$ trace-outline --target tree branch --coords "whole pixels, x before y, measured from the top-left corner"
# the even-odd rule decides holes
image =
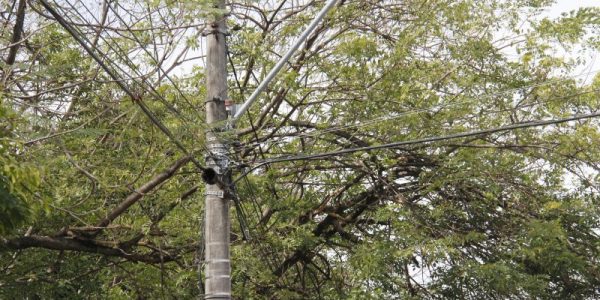
[[[177,259],[178,255],[165,255],[165,253],[150,253],[146,254],[132,253],[126,253],[123,249],[101,245],[97,241],[89,240],[84,240],[61,237],[37,236],[26,236],[10,240],[0,239],[0,252],[5,251],[26,249],[29,248],[41,248],[64,251],[75,251],[101,254],[107,256],[121,257],[133,262],[156,263],[171,261]]]
[[[12,45],[10,49],[6,61],[6,65],[10,65],[14,64],[16,57],[17,51],[19,47],[19,42],[21,39],[21,35],[23,30],[25,14],[26,0],[20,0],[17,10],[15,26],[14,26],[12,38],[11,43]]]
[[[105,227],[108,225],[124,212],[131,206],[139,200],[147,193],[151,191],[156,187],[171,178],[175,173],[179,169],[186,164],[191,160],[191,156],[187,156],[180,159],[173,164],[162,172],[157,175],[149,181],[136,190],[131,194],[122,202],[116,207],[101,221],[95,226],[100,227]]]

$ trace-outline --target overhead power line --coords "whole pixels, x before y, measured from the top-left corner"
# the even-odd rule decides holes
[[[183,115],[156,90],[153,85],[147,82],[146,77],[147,77],[138,70],[135,63],[129,59],[126,51],[118,43],[114,43],[114,47],[99,31],[97,34],[99,40],[105,41],[106,46],[117,54],[117,58],[125,64],[129,70],[125,70],[123,67],[116,63],[111,64],[122,74],[126,74],[130,72],[135,73],[139,80],[139,85],[147,92],[160,101],[171,111],[179,117],[185,122],[187,122]],[[82,1],[78,1],[81,5],[98,24],[102,24],[94,15],[92,11]],[[81,22],[85,22],[85,18],[73,4],[69,1],[66,2],[79,17]],[[94,45],[82,33],[81,38],[90,45]],[[96,47],[93,48],[97,51],[101,53],[103,57],[108,57],[108,55],[103,53]],[[73,24],[72,19],[70,19],[68,24]],[[132,81],[136,81],[132,78],[127,78]],[[111,8],[110,4],[107,4],[109,8]],[[135,34],[131,33],[134,37]],[[141,47],[145,50],[147,49]]]
[[[84,34],[77,30],[75,25],[72,29],[79,34],[81,39],[89,45],[95,46],[93,48],[101,57],[105,59],[105,63],[113,67],[113,73],[120,71],[122,76],[133,72],[137,76],[139,80],[134,79],[132,76],[126,76],[123,78],[136,84],[149,94],[160,101],[168,110],[172,112],[188,126],[190,122],[168,101],[158,92],[152,84],[147,81],[146,75],[141,73],[137,68],[136,64],[128,57],[127,51],[120,46],[119,43],[112,43],[99,32],[97,33],[98,39],[103,41],[110,50],[114,51],[117,56],[117,60],[122,61],[128,69],[127,70],[119,64],[110,59],[107,53],[100,51]],[[68,6],[78,15],[81,21],[78,26],[85,26],[86,17],[82,15],[79,11],[71,2],[67,1]],[[102,23],[94,16],[94,13],[82,1],[78,1],[80,4],[99,25]],[[135,36],[133,29],[126,24],[126,23],[110,5],[108,6],[113,12],[123,23],[128,29],[129,33]],[[65,21],[70,25],[75,24],[72,19],[67,18],[67,12],[63,9]],[[185,97],[176,83],[169,78],[173,86],[180,92],[182,97]],[[205,151],[214,155],[205,145],[201,144],[200,148]],[[212,129],[203,124],[200,124],[203,130],[212,132]],[[198,111],[189,101],[185,101],[193,110]],[[158,66],[161,71],[163,69],[157,61]],[[139,45],[147,51],[141,44]],[[119,5],[123,10],[125,8]]]
[[[483,99],[491,99],[497,96],[508,94],[548,85],[560,83],[580,77],[600,72],[600,68],[590,71],[581,73],[563,78],[555,79],[516,88],[512,88],[489,94],[485,94],[462,101],[438,104],[431,107],[414,109],[401,112],[396,114],[381,116],[369,119],[368,121],[354,124],[333,126],[321,129],[317,128],[309,132],[295,133],[292,137],[299,138],[317,138],[323,135],[341,130],[356,129],[372,125],[405,117],[410,115],[427,112],[433,112],[457,106],[480,102]],[[252,142],[242,146],[244,149],[256,147],[260,145],[272,145],[286,142],[288,136],[284,136],[276,140],[266,141],[262,141],[257,137]],[[485,113],[493,113],[509,111],[520,108],[534,106],[534,105],[546,103],[548,101],[535,101],[518,107],[506,109],[499,111],[490,111]],[[563,98],[567,98],[584,94],[589,93],[589,91],[561,97],[552,98],[551,100],[557,100]]]
[[[409,145],[424,144],[448,140],[475,136],[526,128],[544,126],[563,123],[573,121],[600,117],[600,112],[594,113],[573,115],[569,117],[558,119],[532,121],[512,124],[505,126],[459,133],[448,135],[429,137],[405,141],[401,141],[385,144],[353,148],[315,154],[278,157],[258,162],[257,164],[245,172],[237,179],[233,182],[236,182],[254,170],[262,166],[269,164],[294,161],[313,160],[317,160],[330,157],[359,152],[365,152],[382,149],[390,149]],[[600,91],[599,89],[594,91]]]
[[[162,68],[161,64],[148,49],[146,49],[135,33],[132,32],[132,29],[126,22],[111,5],[110,2],[107,6],[128,30],[133,38],[147,55],[151,58],[158,68],[170,82],[172,85],[178,92],[186,103],[193,109],[195,108],[189,99],[185,95],[185,94],[181,89],[170,76],[167,71]],[[114,3],[122,9],[125,10],[126,8],[122,6],[118,1]],[[151,86],[154,92],[159,93],[155,89]]]
[[[240,148],[245,149],[257,147],[263,145],[269,146],[286,142],[286,139],[290,137],[297,138],[311,138],[315,139],[328,133],[334,133],[337,131],[351,129],[356,129],[409,116],[415,114],[429,112],[438,112],[444,109],[476,102],[477,99],[484,98],[491,98],[491,96],[501,94],[506,92],[500,92],[492,94],[483,95],[479,98],[470,98],[466,101],[453,102],[444,104],[435,105],[432,107],[405,111],[394,115],[378,117],[361,123],[331,127],[320,129],[316,129],[310,132],[283,136],[276,140],[255,142],[244,145]],[[483,111],[480,113],[492,114],[518,110],[527,107],[544,104],[554,100],[566,99],[591,93],[596,92],[596,90],[590,90],[576,93],[528,103],[516,107],[497,110]],[[573,79],[570,77],[560,80],[561,81]],[[538,84],[535,86],[540,86],[543,84]],[[560,81],[551,81],[555,83]],[[454,120],[462,120],[460,118]],[[519,88],[524,89],[525,87]]]
[[[40,0],[40,2],[44,7],[56,20],[84,49],[119,86],[132,100],[133,102],[137,104],[154,125],[158,127],[183,153],[190,156],[193,163],[201,170],[206,171],[205,167],[201,165],[185,147],[171,132],[152,112],[139,98],[122,80],[119,76],[114,73],[104,62],[77,33],[63,17],[45,0]]]

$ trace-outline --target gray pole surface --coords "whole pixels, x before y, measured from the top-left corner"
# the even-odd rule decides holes
[[[230,197],[220,184],[214,184],[207,183],[205,193],[205,230],[204,234],[205,258],[205,299],[231,299],[231,272],[229,246],[230,240],[230,230],[229,207]],[[227,76],[226,29],[225,15],[214,17],[216,18],[210,25],[207,37],[206,76],[207,93],[206,104],[206,121],[208,125],[226,120],[227,114],[224,102],[227,98]],[[217,179],[227,183],[231,182],[230,176],[224,175],[226,167],[225,144],[212,132],[206,132],[206,143],[210,152],[206,160],[207,168],[215,169]],[[220,9],[225,9],[225,1],[221,0],[217,2]]]

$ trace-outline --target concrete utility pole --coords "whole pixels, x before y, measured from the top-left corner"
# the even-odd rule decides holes
[[[215,132],[229,130],[228,126],[233,124],[250,106],[297,49],[334,5],[338,0],[329,0],[326,4],[293,45],[257,89],[236,114],[234,107],[231,107],[232,119],[227,121],[228,116],[226,104],[232,105],[227,95],[227,56],[226,39],[227,31],[225,19],[225,14],[217,15],[210,26],[210,30],[207,35],[206,80],[207,87],[206,110],[206,123],[214,130],[206,133],[206,142],[211,153],[207,154],[206,164],[207,170],[203,173],[203,178],[206,182],[205,217],[205,294],[204,299],[231,299],[231,271],[229,245],[230,224],[229,213],[229,204],[232,196],[229,192],[229,186],[232,181],[227,154],[227,147],[224,142]],[[225,10],[225,0],[217,0],[217,8]]]
[[[205,173],[204,178],[207,182],[206,186],[205,211],[205,230],[204,235],[205,239],[205,299],[231,299],[231,271],[229,246],[230,242],[230,230],[229,205],[231,196],[224,188],[223,184],[228,185],[231,181],[231,176],[228,170],[227,150],[224,142],[212,132],[206,132],[206,143],[211,153],[207,154],[206,167],[215,171],[213,175]],[[225,14],[216,15],[209,28],[206,36],[207,40],[206,73],[207,96],[206,101],[206,123],[217,132],[224,128],[227,117],[225,102],[228,98],[227,93],[227,67],[226,30]],[[225,0],[219,0],[217,5],[218,9],[225,9]]]

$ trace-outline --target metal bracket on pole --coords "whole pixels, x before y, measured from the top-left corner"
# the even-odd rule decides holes
[[[231,34],[227,31],[223,31],[216,29],[212,28],[214,29],[209,30],[205,30],[201,32],[202,37],[203,36],[207,36],[213,34],[217,34],[219,33],[225,36],[230,36]]]
[[[230,159],[229,159],[227,150],[225,145],[220,143],[212,143],[207,145],[210,152],[210,154],[206,157],[207,165],[213,168],[217,174],[223,174],[228,168],[230,163]]]
[[[207,196],[205,195],[210,195],[215,196],[222,199],[224,198],[224,192],[222,191],[205,191],[204,195]]]
[[[224,155],[228,153],[224,144],[209,144],[207,145],[211,153],[218,155]]]

